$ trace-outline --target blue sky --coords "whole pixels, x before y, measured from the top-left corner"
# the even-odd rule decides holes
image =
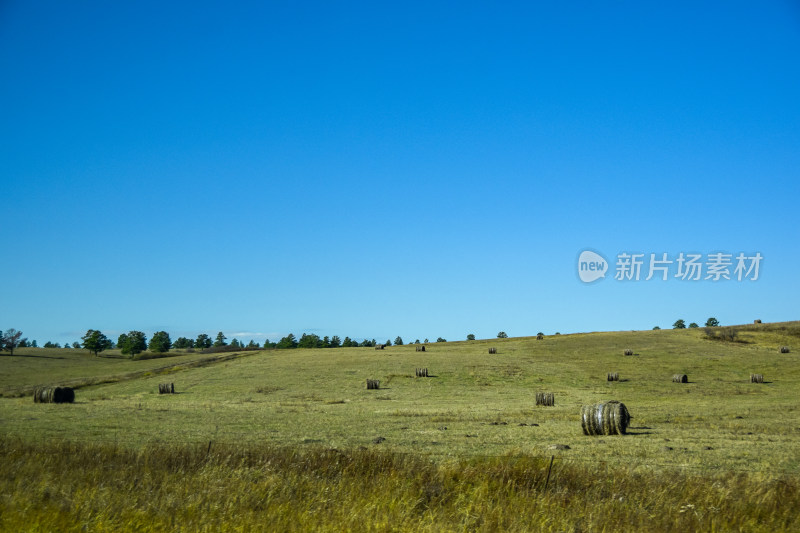
[[[9,0],[0,3],[0,189],[3,193],[0,329],[16,328],[38,343],[75,341],[90,327],[115,337],[128,330],[168,331],[173,338],[221,331],[231,337],[276,340],[289,332],[387,339],[494,337],[501,329],[511,335],[668,327],[678,318],[701,323],[713,315],[724,324],[797,319],[800,162],[800,5],[791,1],[646,3],[434,3],[198,2],[74,3]],[[758,281],[613,280],[614,261],[619,252],[759,254],[763,255]],[[578,280],[577,256],[588,247],[608,258],[612,275],[588,285]]]

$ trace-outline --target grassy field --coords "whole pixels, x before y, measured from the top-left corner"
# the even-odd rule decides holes
[[[246,504],[237,512],[246,516],[271,508],[274,528],[304,530],[309,506],[319,507],[320,492],[338,487],[341,494],[329,498],[318,529],[370,529],[356,525],[357,516],[368,516],[375,530],[407,529],[628,530],[712,529],[730,530],[785,530],[800,527],[795,511],[781,507],[780,498],[797,498],[800,461],[800,418],[798,412],[800,322],[741,326],[736,343],[706,339],[702,329],[596,333],[428,344],[426,352],[416,352],[413,345],[376,350],[369,348],[249,352],[228,360],[202,361],[210,355],[191,354],[156,360],[103,359],[58,349],[59,360],[42,351],[19,352],[26,357],[1,357],[0,425],[5,462],[39,474],[13,478],[0,512],[8,527],[47,511],[42,478],[61,488],[63,469],[91,472],[83,455],[106,455],[134,478],[143,480],[142,468],[166,476],[175,469],[144,460],[149,456],[188,465],[180,474],[189,487],[223,486],[231,471],[248,479],[264,471],[281,497],[261,495],[269,502]],[[230,513],[190,511],[176,502],[162,504],[181,508],[163,517],[143,504],[106,516],[86,488],[84,510],[111,528],[135,528],[133,515],[158,527],[174,527],[167,518],[184,515],[187,530],[200,530],[204,520],[234,520]],[[633,417],[626,436],[587,437],[581,433],[580,406],[611,399],[625,402]],[[72,405],[34,404],[29,395],[14,397],[38,384],[83,383]],[[277,462],[333,461],[334,481],[296,468],[271,470]],[[555,393],[555,407],[535,407],[534,396],[538,391]],[[43,523],[40,529],[65,528],[79,515],[63,511],[63,522]],[[553,455],[552,488],[543,493],[542,475]],[[157,395],[160,382],[175,382],[176,395]],[[362,479],[345,465],[360,464],[374,479]],[[501,513],[524,509],[529,513],[515,521]],[[43,456],[58,457],[47,470],[36,461]],[[380,390],[366,390],[366,378],[381,380]],[[750,373],[763,373],[765,384],[750,384]],[[688,374],[689,384],[672,383],[673,374]],[[416,367],[427,367],[432,377],[415,378]],[[218,504],[213,494],[196,495],[210,506]],[[620,382],[607,382],[607,372],[619,372]],[[789,354],[777,353],[782,344],[792,348]],[[638,355],[622,356],[627,347]],[[234,484],[227,491],[247,490]],[[297,483],[309,489],[295,493]]]

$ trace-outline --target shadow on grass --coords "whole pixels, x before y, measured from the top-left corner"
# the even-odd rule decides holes
[[[66,359],[65,357],[61,357],[42,355],[20,354],[16,355],[18,356],[13,356],[13,357],[38,358],[54,359],[61,360]]]

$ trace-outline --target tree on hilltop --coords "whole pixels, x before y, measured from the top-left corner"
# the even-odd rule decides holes
[[[159,331],[154,334],[150,341],[148,347],[149,351],[156,353],[161,353],[168,352],[172,346],[172,342],[168,333],[164,331]]]
[[[83,344],[83,348],[93,352],[96,357],[99,353],[111,347],[111,342],[103,333],[98,330],[90,329],[82,338]]]
[[[19,344],[22,333],[21,331],[18,331],[13,328],[11,328],[4,333],[0,332],[0,350],[7,350],[10,352],[10,356],[13,356],[13,351]]]
[[[226,341],[227,337],[220,331],[217,335],[215,340],[213,344],[214,347],[218,347],[225,346],[228,344],[224,341]]]
[[[132,360],[138,353],[144,352],[147,348],[147,340],[145,334],[140,331],[133,330],[126,334],[119,335],[118,346],[120,349],[122,354],[130,355]]]

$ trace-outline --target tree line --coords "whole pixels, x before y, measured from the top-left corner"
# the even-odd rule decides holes
[[[265,340],[263,347],[251,339],[247,345],[235,338],[228,344],[227,337],[220,331],[213,339],[207,334],[203,333],[194,338],[180,337],[173,341],[167,331],[158,331],[148,340],[144,332],[134,330],[120,334],[115,342],[99,330],[89,329],[79,342],[65,343],[63,347],[76,349],[83,348],[92,352],[96,355],[110,349],[119,349],[121,353],[133,357],[142,352],[165,353],[172,349],[217,351],[234,350],[316,348],[374,347],[379,343],[374,339],[365,339],[360,342],[347,336],[343,340],[337,335],[320,337],[315,334],[303,333],[298,340],[291,332],[276,342]],[[4,333],[0,330],[0,350],[10,351],[12,356],[14,348],[38,347],[36,340],[30,341],[26,338],[22,338],[22,333],[12,328]],[[382,344],[388,346],[405,344],[402,337],[397,335],[393,343],[389,338]],[[62,348],[59,344],[48,341],[44,344],[43,348]],[[428,344],[430,339],[426,338],[422,341],[416,339],[413,344]],[[507,338],[506,332],[499,332],[497,338]],[[475,334],[467,334],[467,340],[475,340]],[[435,342],[448,342],[444,338],[438,337]]]

